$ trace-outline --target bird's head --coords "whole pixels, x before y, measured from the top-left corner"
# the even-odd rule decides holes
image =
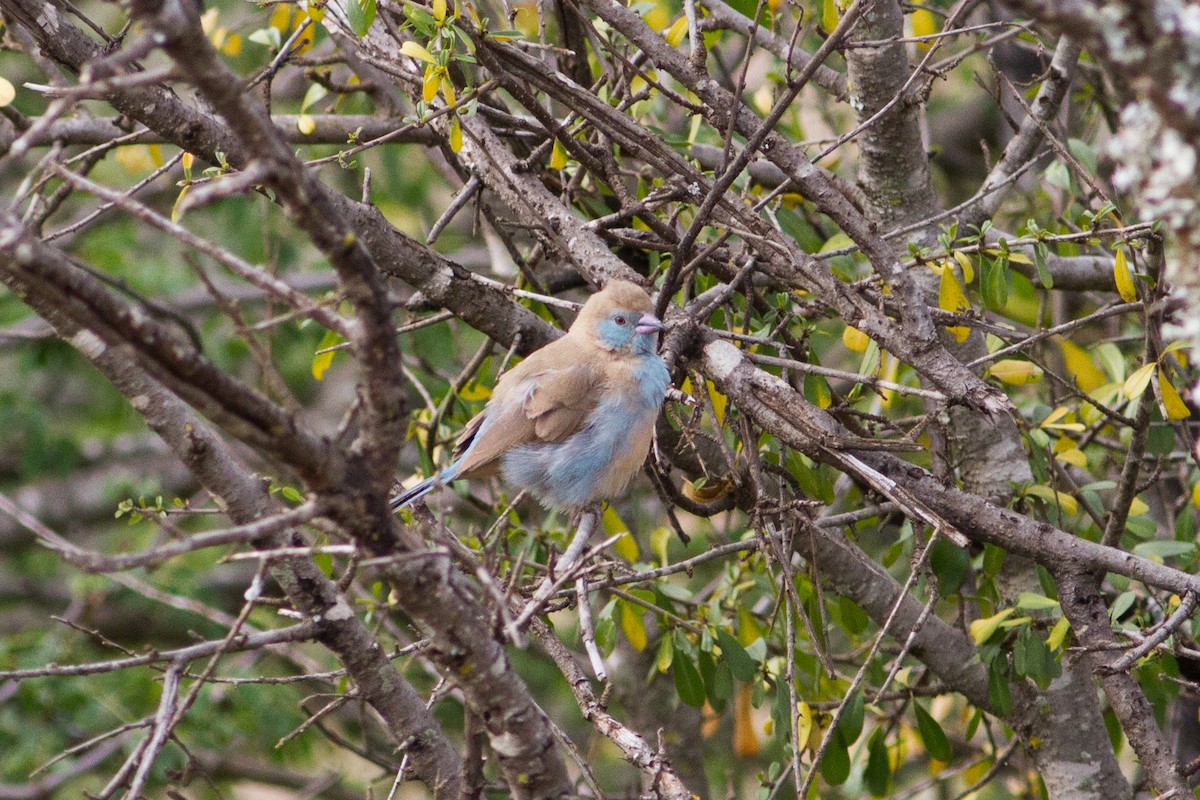
[[[609,282],[602,291],[594,295],[586,302],[571,330],[581,330],[594,338],[599,345],[610,352],[628,351],[638,355],[650,355],[656,351],[656,336],[665,326],[654,314],[653,302],[645,290],[631,282],[615,280]]]

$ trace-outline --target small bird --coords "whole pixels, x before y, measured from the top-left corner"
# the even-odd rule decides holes
[[[670,383],[670,374],[656,347],[656,336],[665,326],[654,314],[651,296],[634,283],[615,280],[587,300],[567,334],[535,352],[500,378],[486,407],[465,426],[456,445],[453,464],[392,499],[392,509],[404,507],[438,486],[454,481],[501,475],[510,486],[528,491],[547,508],[574,511],[594,501],[618,496],[644,462],[653,437],[654,426]]]

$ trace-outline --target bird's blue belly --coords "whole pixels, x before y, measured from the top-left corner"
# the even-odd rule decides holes
[[[547,443],[524,445],[513,449],[503,456],[501,464],[504,479],[511,485],[528,490],[544,505],[557,508],[580,507],[595,499],[598,487],[611,465],[627,452],[631,422],[645,416],[645,412],[634,414],[623,404],[602,405],[593,412],[584,428],[561,443]]]

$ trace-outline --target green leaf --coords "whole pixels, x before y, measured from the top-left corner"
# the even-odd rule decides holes
[[[839,728],[833,732],[829,745],[821,761],[821,777],[832,786],[838,786],[845,782],[849,776],[851,764],[847,745]]]
[[[347,18],[352,32],[359,37],[365,36],[369,30],[376,16],[377,6],[376,0],[348,0],[346,7]]]
[[[1021,592],[1018,598],[1017,608],[1028,611],[1058,610],[1060,606],[1058,601],[1039,594],[1027,592]]]
[[[1003,658],[996,658],[989,664],[988,673],[988,690],[993,712],[1002,717],[1007,716],[1011,711],[1012,701],[1007,671],[1004,667]]]
[[[721,660],[728,665],[733,677],[741,681],[747,682],[753,680],[758,671],[757,666],[744,649],[732,635],[718,629],[716,633],[716,640],[721,649]]]
[[[1008,296],[1008,281],[1007,270],[994,260],[985,258],[981,260],[981,290],[985,304],[993,310],[999,311],[1006,305]]]
[[[676,691],[681,701],[692,707],[699,708],[704,705],[706,694],[704,685],[698,669],[691,661],[681,653],[677,653],[673,663],[673,669]]]
[[[1125,591],[1117,597],[1110,608],[1110,619],[1114,623],[1126,614],[1132,608],[1136,601],[1137,597],[1133,591]]]
[[[918,732],[930,756],[938,761],[949,763],[954,755],[948,739],[940,724],[918,703],[914,701],[913,705],[917,720]]]
[[[1067,167],[1061,160],[1054,160],[1046,169],[1044,175],[1045,180],[1048,184],[1066,191],[1071,191],[1071,177]]]
[[[863,694],[861,690],[856,691],[843,701],[844,707],[843,714],[839,722],[839,729],[845,741],[851,744],[857,740],[861,733],[864,721],[865,703]]]
[[[670,667],[674,658],[674,651],[672,638],[668,636],[663,636],[660,641],[660,645],[656,654],[656,667],[660,673],[665,673]]]
[[[1047,265],[1048,247],[1044,242],[1037,242],[1034,246],[1035,263],[1039,281],[1045,289],[1049,289],[1053,288],[1053,277]]]
[[[882,729],[877,729],[872,735],[868,745],[868,760],[863,776],[864,783],[867,789],[873,797],[883,797],[888,793],[890,778],[890,763]]]
[[[726,703],[733,695],[733,677],[728,663],[723,659],[715,661],[710,653],[701,650],[698,655],[699,670],[704,684],[709,703],[715,710],[719,711],[723,709]]]
[[[939,593],[945,597],[957,594],[967,577],[970,567],[970,560],[968,555],[963,549],[946,539],[939,537],[932,545],[929,556],[931,568],[937,579]]]
[[[1171,540],[1153,540],[1139,544],[1133,548],[1133,553],[1140,556],[1147,557],[1168,558],[1194,553],[1197,543]]]

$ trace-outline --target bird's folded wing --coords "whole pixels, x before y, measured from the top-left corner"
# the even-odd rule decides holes
[[[561,442],[579,430],[600,398],[599,372],[588,365],[581,364],[559,369],[548,369],[525,376],[500,399],[494,394],[492,404],[465,427],[457,445],[457,451],[464,455],[458,471],[461,478],[492,473],[502,454],[515,447],[540,442]]]
[[[544,442],[561,442],[581,429],[587,417],[601,399],[600,372],[589,365],[577,365],[572,367],[537,376],[531,391],[525,396],[523,404],[525,416],[534,423],[536,438]]]

